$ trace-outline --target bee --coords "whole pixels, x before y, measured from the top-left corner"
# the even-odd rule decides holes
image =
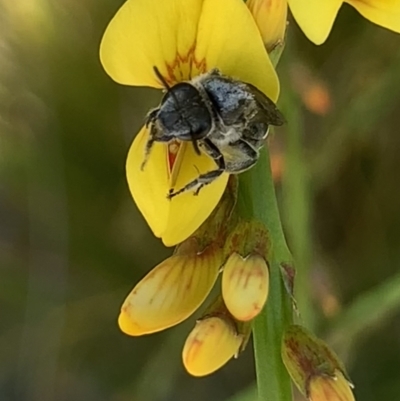
[[[270,125],[279,126],[285,122],[284,117],[271,99],[253,85],[235,79],[221,74],[216,68],[189,81],[178,83],[171,87],[167,83],[158,70],[154,68],[156,74],[165,87],[166,91],[159,106],[149,112],[146,118],[146,125],[150,130],[149,140],[146,145],[145,157],[141,167],[144,168],[154,142],[161,142],[168,143],[176,140],[186,142],[192,142],[195,152],[200,155],[202,151],[216,162],[216,168],[199,176],[178,190],[171,189],[168,195],[170,199],[184,192],[192,190],[196,196],[202,188],[211,183],[223,173],[238,174],[250,169],[258,160],[260,151],[268,134]]]

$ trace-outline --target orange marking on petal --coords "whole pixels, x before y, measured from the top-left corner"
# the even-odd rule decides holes
[[[207,68],[207,64],[204,58],[198,60],[195,55],[196,45],[195,41],[189,49],[186,54],[181,54],[178,52],[176,53],[175,58],[171,63],[166,63],[166,68],[168,75],[164,77],[168,84],[172,85],[178,82],[189,80],[193,77],[206,72]]]

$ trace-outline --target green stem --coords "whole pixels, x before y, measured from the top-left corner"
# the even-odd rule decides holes
[[[255,167],[240,176],[238,203],[238,210],[242,217],[258,220],[264,224],[270,234],[272,248],[268,260],[270,268],[270,290],[267,305],[256,319],[253,327],[254,347],[257,377],[258,395],[260,401],[292,401],[291,383],[281,358],[281,341],[284,330],[292,321],[292,310],[290,298],[286,292],[282,278],[281,263],[292,263],[292,258],[287,246],[283,232],[276,199],[270,166],[268,153],[265,148],[260,154],[260,158]]]

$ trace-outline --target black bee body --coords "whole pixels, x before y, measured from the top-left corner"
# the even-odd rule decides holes
[[[194,190],[196,195],[202,187],[210,183],[223,173],[238,174],[252,167],[258,160],[260,150],[268,133],[269,125],[281,126],[284,122],[284,118],[275,105],[267,96],[252,85],[220,74],[218,70],[213,70],[187,82],[179,83],[167,90],[159,107],[153,110],[148,114],[146,124],[150,126],[150,138],[147,145],[144,165],[154,142],[169,142],[173,140],[188,141],[192,142],[197,153],[201,150],[215,160],[217,169],[201,175],[184,187],[175,191],[171,190],[169,198],[188,190]]]

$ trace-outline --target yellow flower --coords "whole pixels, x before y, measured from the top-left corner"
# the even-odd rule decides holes
[[[236,328],[233,323],[229,319],[224,317],[212,316],[198,321],[195,327],[189,335],[185,343],[182,355],[184,366],[189,373],[194,376],[204,376],[212,373],[218,369],[239,352],[240,347],[243,341],[243,337],[237,333]]]
[[[288,0],[291,11],[295,19],[308,38],[316,44],[321,44],[326,40],[332,28],[334,21],[339,10],[343,3],[347,3],[351,5],[363,16],[370,21],[383,27],[400,33],[400,0]]]
[[[214,243],[203,248],[202,241],[192,237],[178,246],[174,254],[152,269],[132,290],[123,303],[118,320],[119,327],[126,335],[139,336],[160,331],[180,323],[194,313],[207,297],[216,281],[225,257],[224,249]],[[187,339],[182,353],[183,363],[188,372],[194,376],[203,376],[214,372],[245,348],[251,333],[251,321],[262,308],[266,300],[268,289],[268,268],[263,258],[256,254],[251,254],[246,259],[235,253],[229,257],[225,267],[222,287],[223,297],[219,296],[206,309]]]
[[[250,10],[259,28],[265,45],[268,51],[274,50],[272,49],[284,41],[285,34],[287,23],[287,0],[247,0],[246,4]]]
[[[189,317],[203,302],[211,290],[217,278],[222,261],[222,251],[216,247],[210,246],[199,253],[196,240],[192,239],[177,248],[175,254],[158,265],[147,274],[134,288],[123,303],[118,321],[121,330],[129,335],[136,336],[157,332],[177,324]]]
[[[230,313],[239,321],[250,321],[260,313],[267,299],[269,287],[269,274],[268,267],[263,257],[257,254],[251,254],[245,258],[235,252],[230,255],[224,266],[222,278],[222,295],[226,306]]]
[[[116,81],[125,85],[148,86],[158,88],[162,87],[154,72],[155,66],[170,85],[192,78],[214,68],[218,68],[222,73],[252,84],[276,101],[279,89],[276,74],[265,50],[260,34],[252,16],[242,0],[128,0],[119,10],[106,29],[100,48],[100,59],[107,73]],[[198,156],[191,145],[173,143],[168,145],[155,143],[145,168],[141,170],[144,154],[144,148],[150,132],[144,127],[136,137],[129,151],[126,168],[129,187],[136,203],[155,235],[161,238],[166,246],[173,246],[188,238],[207,218],[218,203],[227,184],[228,175],[224,174],[211,184],[203,188],[197,197],[190,192],[181,194],[170,200],[166,199],[170,188],[180,188],[201,174],[215,168],[215,162],[205,155]]]

